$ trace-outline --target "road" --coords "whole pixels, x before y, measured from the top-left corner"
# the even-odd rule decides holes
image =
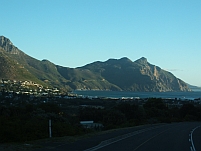
[[[124,129],[104,134],[91,137],[71,143],[67,143],[62,142],[62,143],[57,142],[56,144],[52,143],[50,144],[46,144],[38,150],[49,151],[89,151],[129,151],[201,151],[201,142],[200,144],[201,136],[201,122],[186,122],[184,123],[162,124],[136,127],[128,129]]]
[[[200,144],[201,136],[201,126],[200,128],[201,123],[182,123],[178,124],[173,124],[160,126],[146,131],[137,133],[132,136],[128,137],[124,139],[109,142],[102,145],[97,146],[97,147],[86,150],[87,151],[108,151],[117,150],[122,151],[120,150],[133,151],[201,151],[201,142]]]

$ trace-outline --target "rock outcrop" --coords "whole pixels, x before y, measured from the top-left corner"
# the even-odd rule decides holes
[[[55,87],[58,87],[69,90],[77,89],[92,90],[98,90],[133,91],[147,91],[154,92],[177,91],[190,91],[186,83],[176,77],[171,73],[164,70],[157,66],[150,64],[147,59],[143,57],[135,61],[132,61],[128,58],[124,57],[120,59],[110,59],[104,62],[97,61],[78,68],[71,68],[59,66],[47,60],[40,61],[34,58],[27,55],[12,44],[12,42],[7,38],[3,36],[0,36],[0,70],[1,68],[0,78],[3,78],[19,80],[30,80],[42,84],[44,84]]]

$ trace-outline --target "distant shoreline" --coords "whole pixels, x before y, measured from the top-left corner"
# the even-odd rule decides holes
[[[166,99],[168,98],[173,99],[178,98],[176,99],[188,100],[192,100],[196,99],[201,98],[201,91],[182,92],[140,92],[122,91],[106,91],[98,90],[100,91],[88,90],[76,90],[71,93],[76,94],[82,96],[96,97],[100,97],[117,98],[127,97],[140,98],[162,98]]]

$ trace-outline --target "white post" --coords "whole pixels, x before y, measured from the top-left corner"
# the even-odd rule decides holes
[[[49,137],[51,138],[52,137],[51,124],[51,118],[49,121]]]

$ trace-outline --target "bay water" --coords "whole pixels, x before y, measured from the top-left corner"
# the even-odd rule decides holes
[[[80,90],[76,90],[72,92],[75,94],[80,95],[84,97],[99,97],[116,98],[124,98],[122,97],[129,98],[169,98],[174,99],[174,98],[186,100],[192,100],[201,98],[201,91],[183,92],[139,92],[115,91],[104,91]]]

